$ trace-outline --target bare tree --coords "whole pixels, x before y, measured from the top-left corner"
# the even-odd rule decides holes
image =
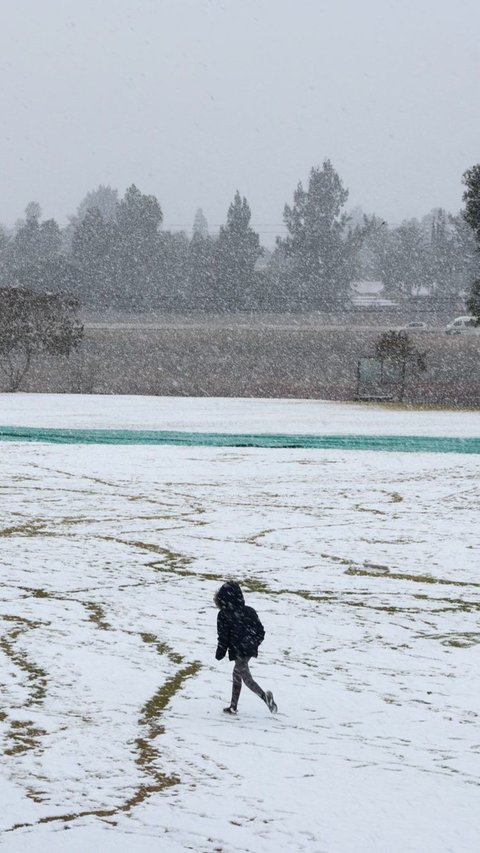
[[[390,330],[382,334],[375,344],[375,354],[380,360],[390,362],[399,374],[398,391],[398,399],[403,402],[408,375],[414,375],[427,369],[426,351],[422,352],[414,345],[406,332]]]
[[[58,356],[67,356],[77,347],[83,336],[83,327],[77,317],[78,301],[71,297],[58,293],[36,293],[26,288],[0,288],[0,371],[6,377],[8,390],[17,391],[29,370],[34,359],[43,353]]]

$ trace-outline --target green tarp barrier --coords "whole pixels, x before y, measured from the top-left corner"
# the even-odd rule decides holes
[[[64,444],[169,445],[192,446],[285,448],[359,450],[480,454],[480,438],[469,437],[463,438],[454,437],[378,435],[239,434],[144,430],[80,429],[53,429],[29,427],[0,427],[0,440],[57,443]]]

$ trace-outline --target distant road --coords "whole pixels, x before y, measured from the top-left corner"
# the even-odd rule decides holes
[[[392,329],[398,329],[403,328],[397,324],[370,325],[328,324],[315,324],[311,322],[299,323],[246,322],[228,323],[207,320],[198,322],[172,321],[141,322],[84,322],[84,329],[95,331],[149,331],[172,330],[224,330],[228,331],[247,330],[265,330],[281,332],[334,331],[344,331],[349,328],[352,332],[362,331],[373,333],[378,333]],[[420,331],[409,330],[409,335],[422,337],[430,335],[444,334],[443,326]]]

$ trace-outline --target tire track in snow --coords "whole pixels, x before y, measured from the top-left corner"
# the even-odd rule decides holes
[[[155,746],[155,740],[166,731],[160,721],[161,715],[174,697],[183,687],[186,680],[196,675],[201,667],[200,662],[195,661],[185,665],[163,683],[142,707],[138,723],[145,731],[145,735],[137,737],[134,743],[137,754],[135,763],[141,772],[146,775],[148,780],[137,785],[133,793],[123,802],[113,807],[93,809],[44,816],[33,822],[16,824],[3,831],[10,832],[49,823],[69,823],[83,817],[93,816],[102,818],[113,817],[121,813],[127,813],[153,796],[174,785],[180,784],[181,780],[178,776],[165,774],[158,767],[162,752]],[[147,644],[154,644],[159,654],[165,654],[173,662],[178,664],[183,662],[183,658],[153,634],[139,633],[140,638]],[[94,619],[100,629],[109,630],[105,622]]]

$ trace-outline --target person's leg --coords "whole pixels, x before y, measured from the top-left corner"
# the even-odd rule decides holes
[[[234,665],[232,676],[232,695],[230,707],[232,710],[236,711],[241,690],[242,684],[242,678],[240,670],[238,664],[240,659],[236,659]]]
[[[228,713],[236,713],[242,685],[242,680],[249,689],[257,695],[266,703],[269,710],[273,713],[277,713],[277,706],[272,695],[271,691],[264,692],[252,676],[248,665],[250,658],[236,658],[235,661],[232,676],[232,697],[230,706],[223,710]]]
[[[262,699],[264,701],[266,701],[266,694],[253,678],[248,665],[250,658],[237,658],[235,662],[235,668],[246,686]]]

